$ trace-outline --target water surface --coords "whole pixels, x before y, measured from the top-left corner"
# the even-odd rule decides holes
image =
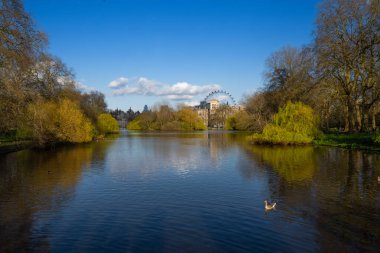
[[[151,133],[125,132],[118,138],[82,145],[61,147],[49,150],[25,150],[0,157],[0,252],[195,252],[376,252],[380,247],[380,185],[377,181],[380,171],[380,154],[322,147],[273,147],[248,145],[244,139],[244,134],[211,131],[192,133]],[[264,212],[264,199],[277,201],[277,211]]]

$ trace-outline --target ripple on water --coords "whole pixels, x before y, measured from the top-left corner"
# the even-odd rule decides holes
[[[375,178],[380,174],[380,155],[361,152],[351,152],[327,148],[251,147],[231,133],[204,132],[195,134],[158,133],[123,135],[119,139],[82,146],[59,148],[43,153],[31,151],[10,154],[0,159],[0,252],[24,251],[81,252],[294,252],[331,252],[364,251],[375,252],[380,246],[380,187]],[[277,211],[264,212],[264,199],[277,201]]]

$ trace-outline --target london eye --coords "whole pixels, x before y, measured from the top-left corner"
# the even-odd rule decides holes
[[[224,90],[216,90],[211,92],[205,97],[204,101],[208,102],[214,99],[218,100],[221,104],[226,104],[234,106],[236,105],[236,102],[233,96],[228,92]]]

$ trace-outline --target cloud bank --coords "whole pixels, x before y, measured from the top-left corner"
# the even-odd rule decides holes
[[[128,83],[129,79],[124,77],[121,77],[112,81],[108,84],[108,87],[112,89],[117,89],[125,87]]]
[[[190,100],[199,95],[206,94],[214,90],[220,89],[220,86],[216,84],[202,85],[197,85],[191,84],[187,82],[178,82],[172,85],[164,84],[157,81],[148,79],[144,77],[130,79],[123,77],[121,77],[112,81],[107,86],[113,90],[112,94],[116,96],[128,95],[132,95],[155,96],[164,97],[170,100]]]

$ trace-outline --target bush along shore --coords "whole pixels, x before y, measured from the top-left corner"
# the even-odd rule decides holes
[[[325,134],[314,140],[313,143],[316,145],[337,147],[349,149],[358,149],[363,150],[380,151],[380,133],[355,133],[351,134],[345,133],[331,133],[329,134]]]
[[[288,102],[284,107],[280,108],[278,113],[274,115],[273,121],[267,124],[264,128],[261,134],[256,133],[249,137],[249,140],[255,143],[264,144],[298,145],[307,144],[312,143],[314,138],[320,134],[318,127],[318,120],[310,107],[299,102],[294,103]]]
[[[0,136],[0,154],[4,154],[30,148],[41,148],[63,144],[92,142],[90,141],[102,139],[107,135],[119,133],[119,127],[117,121],[109,113],[103,113],[98,116],[95,125],[88,119],[69,101],[64,101],[59,106],[51,103],[43,104],[36,108],[32,107],[34,117],[41,117],[32,121],[34,125],[20,135],[20,131],[14,130],[6,135]]]
[[[315,114],[311,108],[299,102],[296,103],[288,102],[284,107],[280,108],[278,113],[274,115],[273,121],[267,124],[264,128],[261,134],[256,133],[248,137],[249,141],[258,144],[283,145],[300,145],[311,144],[325,146],[330,146],[351,149],[360,149],[365,150],[380,151],[380,132],[374,133],[328,133],[324,134],[318,130],[319,121]]]
[[[42,147],[64,143],[78,143],[89,142],[102,135],[119,131],[116,120],[109,114],[104,94],[97,91],[88,91],[78,88],[78,84],[72,71],[57,57],[48,52],[48,41],[47,36],[36,28],[32,19],[24,9],[21,1],[7,0],[2,2],[1,6],[0,39],[1,37],[0,50],[1,54],[0,61],[0,146],[1,152],[8,152],[31,146]]]

